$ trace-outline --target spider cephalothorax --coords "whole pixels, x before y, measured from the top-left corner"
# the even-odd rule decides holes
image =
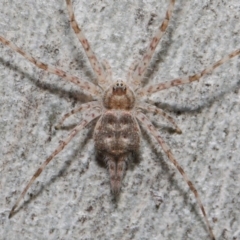
[[[103,104],[106,109],[123,110],[131,110],[134,106],[135,101],[135,97],[133,92],[127,84],[122,81],[116,81],[116,83],[109,87],[105,92],[103,98]]]

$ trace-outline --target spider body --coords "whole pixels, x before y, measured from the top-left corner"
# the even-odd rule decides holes
[[[94,137],[96,149],[104,159],[109,169],[110,181],[111,189],[114,194],[118,194],[120,190],[122,180],[130,154],[134,152],[138,151],[140,140],[140,130],[133,111],[134,107],[135,99],[133,91],[124,83],[118,80],[115,84],[108,88],[104,94],[103,100],[103,104],[106,109],[98,121],[94,131]]]

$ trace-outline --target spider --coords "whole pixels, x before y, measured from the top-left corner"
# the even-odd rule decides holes
[[[167,9],[165,18],[155,34],[152,38],[148,47],[145,53],[140,60],[133,63],[129,69],[126,80],[120,79],[113,81],[111,67],[107,61],[99,61],[91,48],[89,43],[75,19],[71,0],[66,0],[71,25],[83,47],[98,81],[96,85],[92,83],[71,75],[62,70],[39,61],[0,35],[1,42],[20,54],[36,66],[46,71],[57,75],[79,86],[82,91],[86,94],[92,96],[93,101],[83,104],[79,107],[64,115],[57,126],[58,129],[68,117],[78,112],[83,112],[84,118],[59,145],[56,149],[43,163],[35,173],[26,186],[10,212],[9,217],[12,217],[16,209],[28,190],[35,180],[42,172],[50,161],[67,146],[74,136],[94,120],[96,120],[96,124],[94,128],[94,138],[96,151],[100,153],[107,165],[110,178],[110,184],[113,195],[118,196],[121,188],[121,184],[126,168],[130,154],[139,150],[141,134],[140,125],[153,136],[160,145],[167,156],[177,169],[193,193],[197,201],[206,222],[211,238],[216,239],[210,226],[204,206],[198,193],[192,182],[174,157],[170,149],[146,115],[146,112],[154,113],[162,116],[173,125],[177,133],[181,133],[180,129],[172,118],[167,113],[148,102],[148,97],[152,94],[168,88],[197,81],[204,75],[211,73],[214,69],[236,56],[240,54],[240,49],[231,53],[198,74],[182,78],[178,78],[168,82],[153,85],[149,85],[142,87],[142,82],[156,48],[166,30],[173,12],[175,1],[171,0]]]

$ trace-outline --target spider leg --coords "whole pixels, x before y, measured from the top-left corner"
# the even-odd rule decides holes
[[[93,70],[95,73],[97,77],[99,84],[102,85],[106,84],[105,74],[104,70],[101,65],[91,47],[82,30],[78,25],[76,21],[72,5],[72,1],[70,0],[66,0],[67,7],[70,19],[70,23],[72,28],[77,36],[83,47],[91,65]]]
[[[62,70],[52,66],[44,63],[37,60],[29,54],[20,49],[20,48],[8,40],[1,36],[0,37],[0,42],[1,42],[6,45],[13,50],[19,53],[20,54],[29,61],[39,68],[44,70],[50,73],[52,73],[61,77],[79,86],[86,94],[94,96],[98,95],[99,91],[98,87],[92,83],[78,78],[69,74]]]
[[[198,81],[204,75],[212,73],[214,69],[225,63],[231,59],[232,58],[240,54],[240,49],[234,51],[228,55],[224,57],[212,65],[204,69],[204,70],[197,74],[195,74],[191,76],[187,76],[182,78],[178,78],[173,80],[162,83],[157,84],[153,85],[147,86],[143,88],[139,91],[137,91],[137,95],[141,96],[145,96],[150,95],[156,92],[176,86],[185,84],[190,83],[194,81]]]
[[[94,119],[98,117],[100,114],[98,111],[94,110],[95,111],[91,111],[87,116],[85,120],[84,120],[77,126],[72,130],[68,137],[61,141],[61,142],[59,145],[51,155],[45,160],[34,174],[31,179],[27,184],[20,196],[13,207],[10,212],[9,217],[10,219],[13,215],[15,210],[18,206],[21,200],[22,199],[23,199],[26,193],[30,187],[36,179],[42,172],[48,164],[58,153],[62,151],[65,147],[79,131],[83,129],[89,123]]]
[[[169,159],[174,165],[178,170],[194,195],[196,199],[201,210],[207,225],[212,240],[215,240],[215,237],[210,226],[205,209],[203,205],[200,197],[195,187],[183,169],[179,164],[173,155],[169,147],[164,141],[158,133],[157,131],[152,124],[144,114],[140,112],[138,112],[136,116],[139,121],[143,124],[144,128],[150,132],[155,138],[161,146],[163,150]]]
[[[138,64],[138,61],[133,61],[128,70],[127,77],[127,81],[131,84],[129,85],[134,85],[132,86],[136,88],[138,85],[139,85],[137,80],[135,79],[133,79],[133,74]]]
[[[72,109],[70,112],[66,113],[55,127],[55,129],[60,129],[63,123],[66,119],[67,118],[74,114],[83,110],[99,107],[100,107],[99,102],[95,101],[91,102],[83,104],[77,108],[76,109]]]
[[[152,113],[154,114],[158,114],[161,115],[169,121],[175,128],[177,133],[180,134],[182,133],[181,129],[178,127],[173,118],[166,113],[161,109],[147,103],[141,102],[141,104],[139,104],[138,108],[139,108]]]
[[[105,70],[106,76],[106,83],[105,81],[104,87],[108,87],[111,83],[112,85],[112,71],[111,67],[109,63],[105,58],[102,62],[102,64]]]
[[[168,8],[166,12],[166,15],[162,23],[158,29],[156,33],[152,39],[149,46],[148,47],[146,52],[141,59],[135,69],[134,68],[132,79],[133,77],[133,83],[137,86],[141,85],[141,82],[147,69],[149,65],[156,48],[158,44],[165,32],[167,27],[168,27],[169,21],[171,17],[175,2],[175,0],[170,0],[170,2]]]

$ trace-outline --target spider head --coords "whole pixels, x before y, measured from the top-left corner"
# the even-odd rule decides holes
[[[117,80],[114,84],[107,89],[104,94],[103,101],[104,106],[108,109],[112,109],[117,110],[119,109],[124,110],[128,110],[132,109],[134,105],[135,99],[133,92],[127,85],[124,81],[120,80]]]
[[[120,96],[126,94],[127,88],[123,81],[122,80],[118,80],[112,87],[112,91],[114,95],[118,95]]]

